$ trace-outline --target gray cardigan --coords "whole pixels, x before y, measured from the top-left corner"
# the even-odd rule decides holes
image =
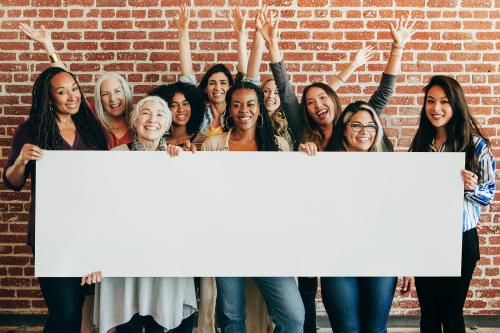
[[[281,105],[283,109],[289,125],[296,139],[302,140],[306,131],[301,109],[293,88],[288,77],[284,62],[281,61],[277,63],[271,63],[270,65],[279,93],[281,101]],[[379,116],[382,114],[390,98],[394,91],[397,76],[389,74],[383,73],[381,80],[377,89],[373,94],[368,102],[374,109]]]

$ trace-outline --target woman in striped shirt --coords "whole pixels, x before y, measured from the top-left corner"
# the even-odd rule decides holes
[[[450,77],[438,75],[433,77],[424,89],[425,95],[420,117],[420,124],[411,146],[411,151],[418,152],[466,152],[465,170],[461,173],[464,183],[464,207],[462,225],[463,236],[462,245],[462,273],[460,277],[419,277],[415,279],[418,298],[421,310],[421,317],[420,324],[421,332],[451,332],[456,333],[465,332],[463,313],[463,308],[471,279],[479,257],[479,245],[476,227],[479,221],[481,207],[487,206],[493,199],[495,188],[495,160],[490,151],[488,139],[483,136],[476,121],[471,114],[461,86],[456,80]]]

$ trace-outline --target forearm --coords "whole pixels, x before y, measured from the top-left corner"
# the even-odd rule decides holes
[[[385,68],[384,73],[392,75],[397,75],[399,71],[401,63],[403,51],[404,49],[404,45],[398,45],[393,43],[393,45],[390,52],[389,59]]]
[[[67,69],[64,63],[62,62],[57,54],[55,49],[52,43],[48,44],[43,44],[43,46],[46,52],[50,62],[50,66],[53,67],[59,67],[65,69]]]
[[[247,73],[247,77],[254,78],[260,75],[260,68],[262,57],[263,47],[264,41],[260,33],[256,31],[255,33],[249,60],[248,64]]]
[[[241,33],[237,33],[237,44],[238,60],[237,71],[241,73],[246,75],[247,73],[248,56],[247,51],[247,39],[246,34],[244,28]]]
[[[182,75],[193,75],[193,68],[191,55],[189,35],[189,30],[179,30],[179,51],[180,69]]]
[[[16,162],[5,171],[5,177],[8,181],[12,185],[16,187],[22,187],[26,181],[25,174],[26,169],[26,165],[16,160]]]
[[[267,45],[269,52],[271,60],[271,63],[278,63],[283,60],[283,57],[279,48],[278,40],[277,39],[273,39],[267,43]]]
[[[329,83],[329,84],[335,92],[340,86],[344,85],[352,74],[356,69],[358,67],[356,63],[352,61],[349,65],[333,77]]]

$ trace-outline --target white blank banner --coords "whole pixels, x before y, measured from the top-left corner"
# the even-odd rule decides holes
[[[321,153],[313,157],[300,153],[265,153],[211,152],[185,153],[174,159],[162,152],[77,152],[47,151],[41,161],[37,162],[36,233],[36,251],[35,272],[37,276],[81,276],[100,269],[105,276],[341,276],[460,276],[463,187],[460,172],[464,165],[464,153]]]

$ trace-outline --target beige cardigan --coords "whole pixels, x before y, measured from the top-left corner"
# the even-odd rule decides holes
[[[274,330],[272,322],[268,315],[266,306],[264,300],[253,279],[246,279],[245,288],[246,310],[246,325],[248,333],[270,333]],[[201,278],[200,295],[200,302],[198,320],[198,333],[215,333],[215,307],[217,292],[215,278],[211,277]],[[202,146],[202,151],[229,151],[229,140],[231,130],[220,135],[211,136],[206,139]],[[279,136],[275,136],[280,150],[285,151],[289,151],[289,145],[287,141]]]

